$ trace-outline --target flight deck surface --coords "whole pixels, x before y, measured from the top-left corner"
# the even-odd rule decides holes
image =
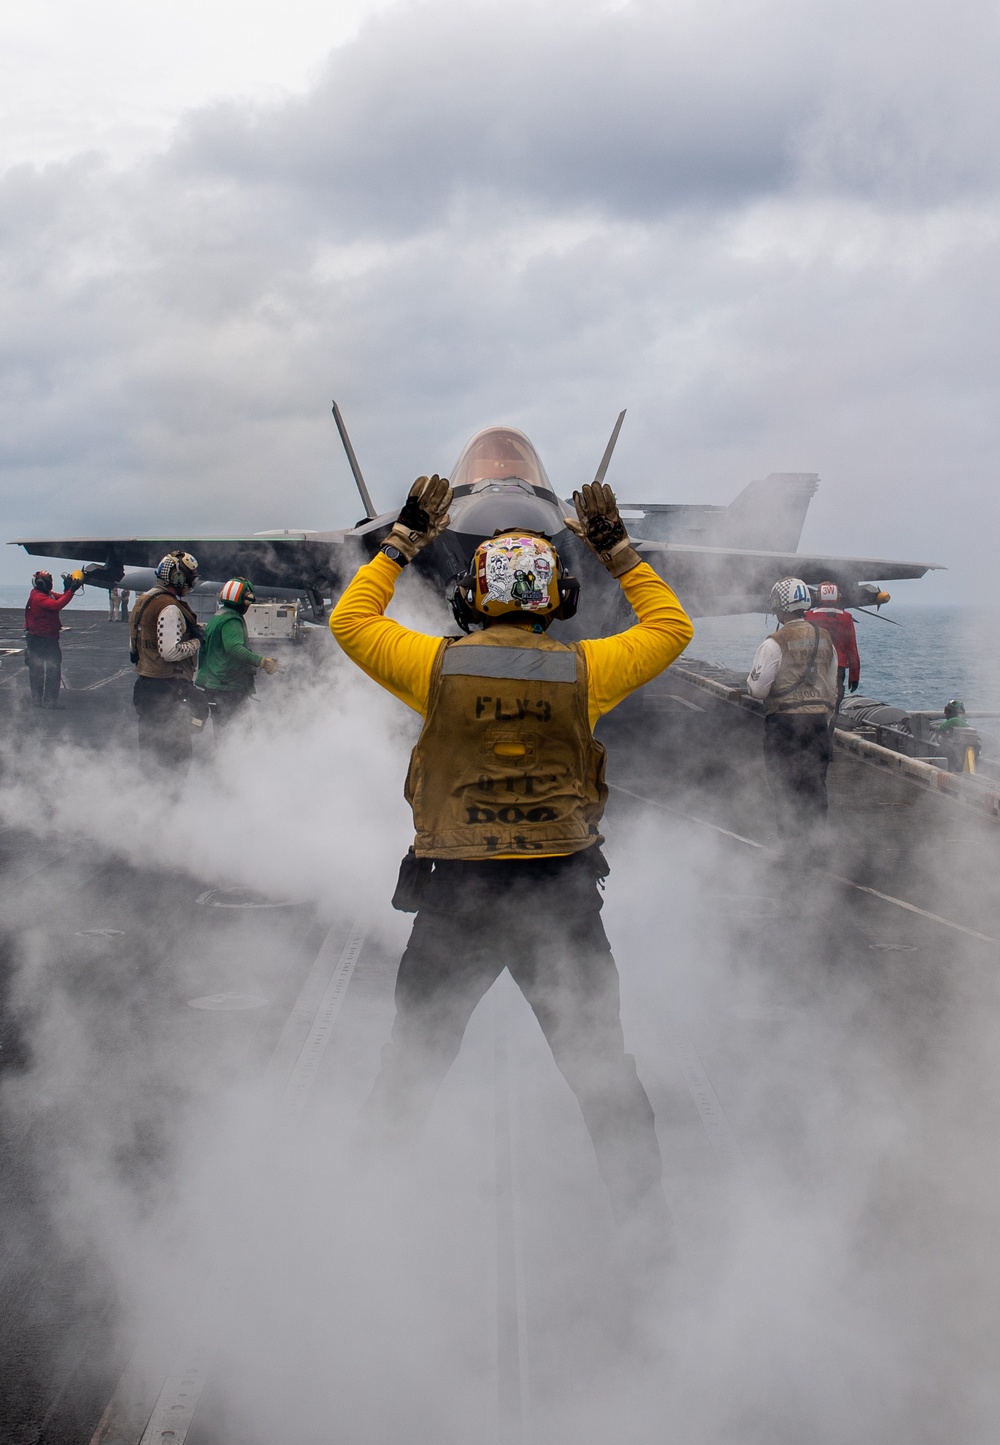
[[[286,860],[271,887],[195,837],[197,827],[225,829],[226,787],[212,792],[207,823],[196,805],[226,760],[204,736],[178,809],[138,789],[125,627],[69,610],[62,711],[32,710],[19,658],[4,658],[0,700],[5,735],[0,880],[3,905],[0,1439],[13,1445],[225,1445],[307,1441],[581,1442],[688,1439],[745,1442],[986,1440],[997,1423],[997,1081],[993,1067],[1000,966],[997,821],[839,750],[831,770],[831,842],[818,867],[791,856],[772,826],[760,755],[760,719],[693,687],[676,668],[602,725],[610,751],[606,923],[621,973],[625,1034],[655,1108],[677,1256],[663,1280],[640,1273],[612,1221],[579,1112],[509,976],[484,999],[421,1140],[387,1159],[360,1143],[356,1123],[392,1019],[394,973],[410,921],[389,908],[390,889],[345,886],[335,840],[355,834],[390,879],[402,848],[394,814],[373,840],[343,798],[329,797],[340,831],[318,837],[302,800],[242,847]],[[113,750],[123,811],[100,824],[88,815],[82,778]],[[297,776],[279,727],[251,757],[254,790]],[[289,675],[328,663],[319,633],[287,663]],[[275,727],[281,674],[260,687],[259,728]],[[19,615],[2,612],[0,645],[17,646]],[[59,813],[52,772],[81,800]],[[309,861],[329,848],[329,887]],[[243,783],[225,773],[234,809]]]

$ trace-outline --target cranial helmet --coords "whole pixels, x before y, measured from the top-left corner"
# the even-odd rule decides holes
[[[829,581],[824,581],[819,584],[817,591],[817,601],[820,606],[837,606],[840,601],[840,589],[836,583]]]
[[[966,710],[962,699],[955,698],[946,703],[944,709],[944,717],[948,719],[966,715]]]
[[[226,582],[220,592],[220,602],[225,605],[241,613],[245,611],[248,606],[256,600],[253,587],[249,580],[244,577],[236,577]]]
[[[160,562],[155,571],[156,579],[164,586],[178,590],[193,586],[197,578],[198,566],[196,559],[192,555],[180,550],[175,550],[166,555]]]
[[[511,529],[499,533],[479,545],[473,557],[470,571],[459,577],[451,601],[455,618],[465,632],[472,624],[509,615],[532,616],[546,623],[554,618],[568,620],[576,613],[580,585],[576,579],[564,573],[559,556],[548,537],[541,533]]]
[[[768,610],[774,613],[788,613],[808,610],[813,604],[808,586],[802,579],[794,577],[785,577],[774,584],[770,593]]]
[[[32,576],[32,584],[33,588],[46,593],[51,591],[53,583],[52,574],[44,570],[39,570]]]

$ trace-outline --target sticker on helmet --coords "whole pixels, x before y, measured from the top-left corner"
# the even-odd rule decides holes
[[[480,584],[484,602],[515,606],[529,611],[548,610],[552,604],[550,589],[554,573],[553,559],[548,545],[536,538],[511,535],[491,540],[484,548],[481,563]]]

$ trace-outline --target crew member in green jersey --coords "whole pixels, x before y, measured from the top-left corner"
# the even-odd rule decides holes
[[[247,578],[235,577],[226,582],[220,593],[220,609],[205,625],[196,682],[207,694],[216,728],[225,727],[243,708],[254,691],[255,674],[259,667],[271,675],[278,669],[277,659],[256,654],[248,645],[248,633],[244,614],[255,598],[252,585]]]

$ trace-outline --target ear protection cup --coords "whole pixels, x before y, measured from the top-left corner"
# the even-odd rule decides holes
[[[553,617],[558,620],[569,620],[577,613],[580,591],[580,582],[570,574],[563,574],[559,579],[558,585],[560,600],[560,607],[554,612]]]
[[[455,589],[450,598],[451,609],[457,624],[463,632],[469,633],[473,625],[482,621],[476,613],[468,599],[475,582],[474,573],[465,573],[456,578],[456,584]]]

